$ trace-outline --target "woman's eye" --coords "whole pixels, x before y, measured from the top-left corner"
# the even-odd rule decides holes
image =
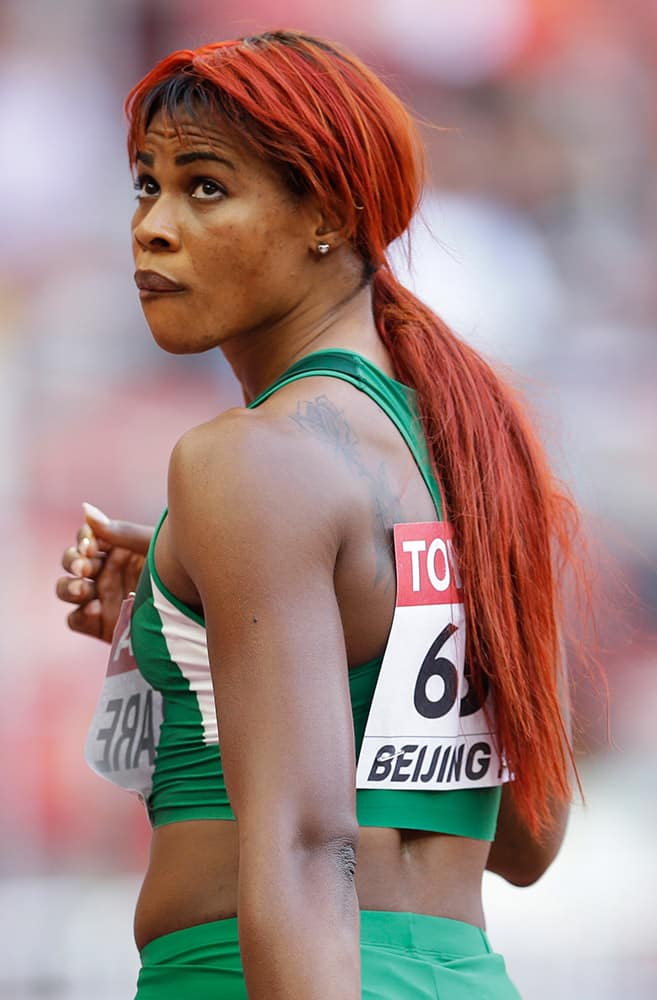
[[[137,199],[142,200],[156,197],[159,192],[159,187],[153,178],[145,175],[141,175],[134,181],[134,187],[137,193]]]
[[[209,178],[199,178],[193,182],[191,196],[199,200],[217,200],[225,195],[225,191],[219,183]]]

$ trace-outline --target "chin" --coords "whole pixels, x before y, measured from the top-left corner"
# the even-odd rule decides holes
[[[156,298],[142,298],[142,311],[148,327],[157,346],[168,353],[176,355],[185,355],[199,353],[207,350],[209,346],[202,346],[198,341],[202,338],[193,338],[190,334],[195,328],[194,321],[185,317],[184,313],[170,307],[170,301],[166,297]]]
[[[180,337],[166,336],[159,335],[152,331],[153,338],[158,347],[169,354],[178,355],[186,355],[200,353],[206,349],[196,345],[183,341]]]
[[[149,326],[153,339],[159,348],[170,354],[177,355],[190,355],[204,353],[210,350],[216,345],[212,343],[191,340],[189,337],[181,336],[180,331],[173,332],[160,329],[154,324]]]

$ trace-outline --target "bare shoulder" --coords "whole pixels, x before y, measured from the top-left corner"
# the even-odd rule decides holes
[[[266,438],[278,438],[270,421],[263,421],[258,413],[241,407],[234,407],[210,421],[188,430],[177,442],[172,452],[169,467],[169,489],[185,489],[186,485],[194,484],[196,493],[208,490],[227,490],[246,476],[258,474],[260,464],[267,459]]]
[[[221,494],[225,499],[236,499],[250,490],[261,491],[265,482],[270,499],[289,494],[294,487],[302,487],[296,496],[314,504],[337,499],[339,488],[348,488],[348,476],[341,482],[345,456],[357,445],[359,437],[346,411],[352,412],[359,396],[352,387],[333,379],[311,377],[285,386],[255,410],[239,407],[226,411],[216,418],[185,433],[175,446],[170,463],[169,490],[193,484],[195,493]]]
[[[334,404],[324,407],[323,413],[310,412],[298,394],[281,392],[257,409],[235,408],[185,433],[174,447],[169,464],[168,496],[172,542],[183,564],[196,550],[200,541],[212,548],[220,545],[225,553],[229,542],[265,546],[264,534],[276,536],[281,542],[316,557],[319,550],[334,557],[341,540],[341,511],[348,506],[349,483],[326,442],[336,441],[341,431],[329,425],[338,413]]]
[[[257,490],[260,494],[265,483],[270,497],[274,498],[280,493],[287,493],[295,482],[302,481],[305,495],[311,495],[323,468],[325,455],[313,445],[308,435],[301,434],[293,400],[277,400],[277,407],[262,407],[256,410],[236,408],[227,411],[211,421],[189,430],[179,439],[172,452],[169,469],[169,489],[184,489],[191,486],[196,495],[206,494],[216,499],[235,500],[247,492]]]

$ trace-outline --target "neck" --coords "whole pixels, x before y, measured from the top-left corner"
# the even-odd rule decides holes
[[[306,355],[320,350],[333,349],[351,350],[364,356],[392,375],[393,371],[387,353],[379,337],[372,312],[371,289],[369,285],[350,293],[346,298],[331,305],[303,311],[263,330],[250,331],[246,337],[234,339],[222,345],[222,350],[242,387],[245,403],[249,403],[270,385],[292,365]]]

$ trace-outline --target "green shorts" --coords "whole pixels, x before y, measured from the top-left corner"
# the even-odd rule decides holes
[[[520,1000],[519,994],[507,975],[503,958],[492,951],[484,931],[471,925],[448,919],[408,913],[361,911],[362,1000]],[[248,1000],[239,952],[237,920],[233,918],[199,925],[165,935],[147,944],[141,953],[142,963],[135,1000],[207,1000],[210,996],[222,1000]]]

